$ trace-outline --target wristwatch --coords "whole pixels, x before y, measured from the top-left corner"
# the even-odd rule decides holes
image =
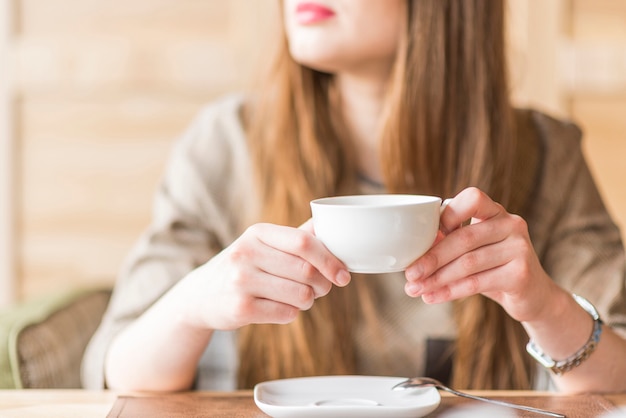
[[[588,300],[576,294],[572,294],[574,299],[584,310],[590,314],[594,321],[594,325],[592,333],[590,337],[583,347],[571,356],[563,360],[555,361],[541,350],[536,343],[530,340],[526,347],[527,352],[539,362],[543,366],[549,369],[556,375],[560,375],[578,366],[590,356],[596,348],[601,336],[602,328],[603,323],[597,310]]]

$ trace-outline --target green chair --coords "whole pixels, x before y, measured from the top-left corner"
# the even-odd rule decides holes
[[[80,388],[80,368],[83,354],[87,344],[98,326],[108,303],[111,293],[111,289],[72,289],[21,303],[0,312],[0,389],[45,388]]]

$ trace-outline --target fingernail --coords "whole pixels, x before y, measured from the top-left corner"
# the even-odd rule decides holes
[[[423,289],[423,285],[420,283],[409,283],[407,286],[407,290],[410,295],[414,296],[418,296],[421,292]]]
[[[422,295],[421,295],[423,302],[427,304],[432,304],[436,302],[435,295],[434,293],[426,293]]]
[[[422,277],[423,273],[423,267],[418,264],[413,266],[406,270],[405,275],[407,280],[412,282],[418,280]]]
[[[350,282],[351,278],[351,277],[350,273],[346,270],[340,270],[336,277],[336,283],[341,286],[345,286],[346,285]]]

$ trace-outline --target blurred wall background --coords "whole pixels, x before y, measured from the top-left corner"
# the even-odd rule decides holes
[[[204,103],[227,92],[245,89],[263,55],[259,45],[276,24],[274,0],[0,0],[0,306],[62,287],[111,285],[128,250],[149,221],[152,195],[173,142]],[[626,155],[626,6],[623,0],[509,0],[511,67],[514,99],[520,106],[532,105],[560,117],[574,118],[585,131],[585,149],[610,210],[618,222],[626,229],[626,165],[620,162]]]

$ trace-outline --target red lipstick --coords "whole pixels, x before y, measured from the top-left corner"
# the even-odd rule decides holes
[[[297,5],[296,10],[296,18],[297,22],[304,25],[317,23],[331,18],[335,15],[335,12],[327,7],[313,2],[302,2]]]

